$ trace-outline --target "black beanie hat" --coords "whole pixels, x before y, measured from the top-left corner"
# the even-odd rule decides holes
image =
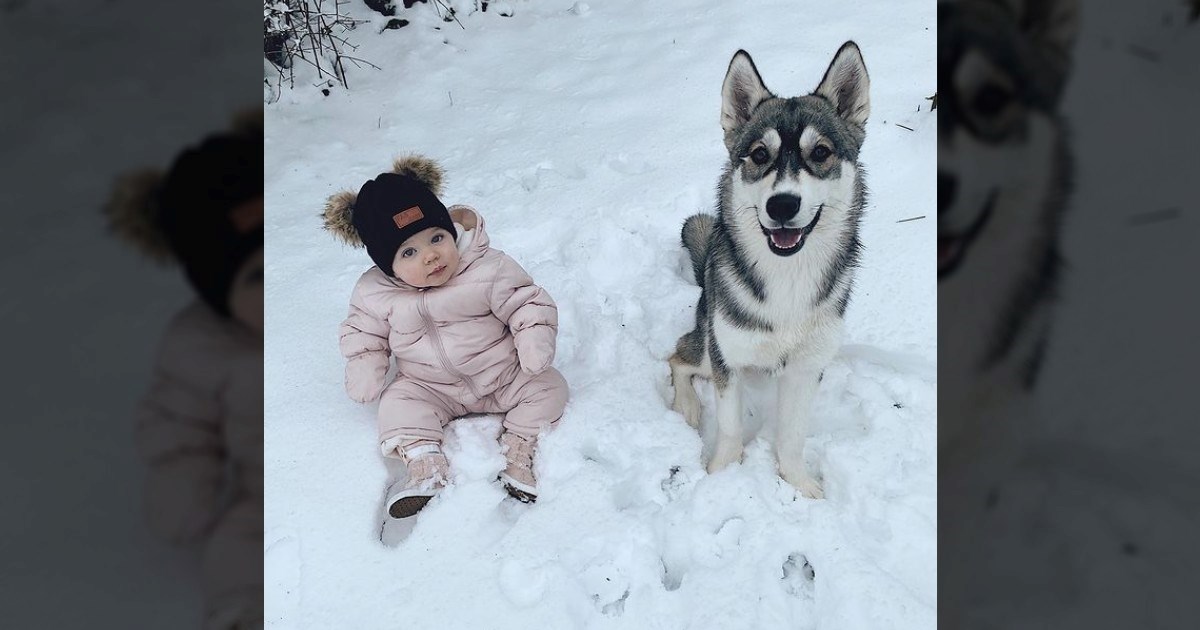
[[[384,274],[393,276],[393,265],[396,253],[403,242],[418,232],[433,227],[444,228],[456,239],[457,233],[447,208],[424,182],[411,176],[392,172],[382,174],[362,185],[353,206],[351,221],[359,237],[366,246],[369,255]]]
[[[229,316],[229,294],[235,275],[248,258],[263,248],[263,227],[261,206],[249,203],[263,198],[263,148],[261,128],[250,128],[212,135],[197,146],[188,149],[179,155],[166,175],[158,194],[158,218],[170,249],[184,267],[187,277],[202,299],[221,315]]]

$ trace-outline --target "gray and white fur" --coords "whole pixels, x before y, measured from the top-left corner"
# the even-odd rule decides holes
[[[686,219],[681,236],[702,291],[696,311],[695,329],[681,337],[669,361],[675,392],[673,407],[694,427],[698,427],[702,407],[691,379],[697,376],[711,380],[716,391],[716,442],[707,468],[712,473],[741,460],[743,448],[742,381],[752,373],[768,373],[778,380],[776,453],[780,475],[809,498],[823,498],[823,489],[806,468],[803,455],[811,404],[824,370],[837,351],[861,248],[859,228],[865,201],[864,171],[858,161],[869,110],[869,79],[861,53],[855,42],[846,42],[836,53],[821,82],[811,94],[788,98],[778,97],[765,86],[749,54],[739,50],[732,59],[723,84],[721,122],[730,159],[719,181],[716,217],[702,213]]]
[[[1067,76],[1079,19],[1078,0],[964,0],[939,3],[938,248],[939,347],[939,446],[941,462],[973,461],[980,449],[993,449],[997,431],[1014,431],[1013,418],[1028,415],[1017,410],[1035,384],[1048,339],[1060,268],[1060,228],[1068,203],[1072,166],[1066,127],[1057,110]]]

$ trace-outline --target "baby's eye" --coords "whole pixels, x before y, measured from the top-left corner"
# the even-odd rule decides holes
[[[405,258],[413,256],[416,252],[415,248],[406,248],[400,255]]]
[[[431,242],[435,244],[440,242],[444,239],[444,235],[442,234],[438,234],[434,235]]]

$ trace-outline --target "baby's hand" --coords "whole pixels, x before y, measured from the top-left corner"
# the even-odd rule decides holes
[[[537,375],[545,371],[551,365],[553,358],[553,349],[547,352],[545,346],[532,344],[517,344],[517,352],[522,371],[528,374]]]
[[[377,400],[384,389],[386,374],[389,367],[389,358],[384,354],[368,353],[353,358],[346,364],[345,385],[347,393],[352,400],[361,403],[368,403]]]

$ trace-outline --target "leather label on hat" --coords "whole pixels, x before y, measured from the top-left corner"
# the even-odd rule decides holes
[[[424,215],[419,206],[414,206],[392,216],[397,228],[401,229],[423,218]]]

